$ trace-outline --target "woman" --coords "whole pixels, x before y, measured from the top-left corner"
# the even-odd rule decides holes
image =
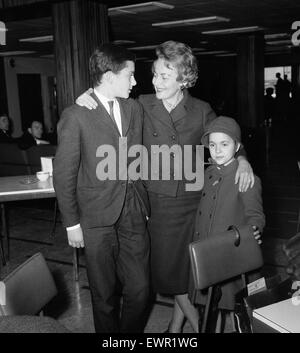
[[[157,180],[161,174],[161,168],[157,173],[156,178],[145,181],[149,195],[151,210],[151,216],[148,222],[148,226],[151,242],[151,267],[153,290],[158,293],[172,295],[175,299],[172,319],[168,328],[169,332],[181,332],[185,315],[190,322],[195,332],[198,332],[198,312],[188,299],[188,282],[190,269],[188,247],[193,237],[193,229],[196,212],[202,191],[186,191],[186,180],[175,180],[173,166],[170,162],[170,180]],[[185,145],[192,145],[193,157],[195,157],[195,146],[199,145],[207,123],[217,117],[207,102],[191,97],[186,89],[195,85],[198,75],[197,61],[190,47],[182,43],[173,41],[168,41],[156,47],[157,58],[153,65],[153,84],[156,94],[144,95],[139,97],[144,113],[143,144],[148,148],[148,156],[152,145],[179,145],[183,151]],[[254,181],[251,167],[243,156],[239,156],[239,167],[234,181],[239,181],[240,190],[245,191]],[[95,107],[95,102],[91,102],[86,93],[75,101],[90,108]]]

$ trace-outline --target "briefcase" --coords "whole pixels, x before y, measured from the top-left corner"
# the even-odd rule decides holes
[[[227,231],[221,232],[217,234],[212,234],[210,237],[192,242],[189,247],[192,271],[195,285],[195,289],[204,289],[231,278],[262,267],[263,263],[263,259],[261,249],[254,237],[252,226],[245,225],[240,227],[230,226]]]

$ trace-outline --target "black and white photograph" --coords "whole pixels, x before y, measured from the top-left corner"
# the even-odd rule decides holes
[[[96,334],[95,347],[104,350],[128,351],[166,349],[200,349],[204,333],[225,334],[300,333],[300,1],[294,0],[0,0],[0,333],[61,333],[69,342],[68,334]]]

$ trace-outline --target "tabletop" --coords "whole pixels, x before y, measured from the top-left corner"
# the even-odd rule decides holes
[[[0,177],[0,202],[22,200],[32,199],[47,198],[51,198],[55,197],[55,191],[53,187],[53,181],[51,176],[45,181],[42,182],[37,179],[35,175],[24,175],[22,176],[16,176]]]

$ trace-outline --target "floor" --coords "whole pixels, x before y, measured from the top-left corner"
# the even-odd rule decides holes
[[[53,201],[44,200],[33,202],[22,202],[7,204],[10,229],[10,258],[6,266],[1,266],[0,275],[1,279],[18,265],[37,252],[43,253],[54,276],[58,289],[59,295],[50,303],[46,313],[56,318],[73,332],[84,333],[94,332],[89,288],[87,280],[83,253],[80,254],[79,281],[74,280],[72,261],[73,253],[66,240],[66,235],[59,221],[54,238],[50,236],[53,211]],[[271,144],[272,148],[269,154],[264,153],[256,154],[254,147],[252,151],[252,162],[263,183],[263,195],[267,224],[263,237],[263,251],[265,264],[263,270],[264,275],[268,276],[279,273],[283,279],[287,277],[285,270],[286,262],[282,249],[282,244],[296,233],[298,212],[300,205],[300,175],[295,154],[289,150],[293,148],[289,143],[293,131],[281,128],[271,131]],[[172,298],[157,296],[153,306],[144,333],[158,333],[166,330],[171,316]],[[231,322],[227,319],[224,332],[232,332]],[[187,322],[182,330],[186,332],[194,332]],[[251,160],[251,152],[248,156]]]

